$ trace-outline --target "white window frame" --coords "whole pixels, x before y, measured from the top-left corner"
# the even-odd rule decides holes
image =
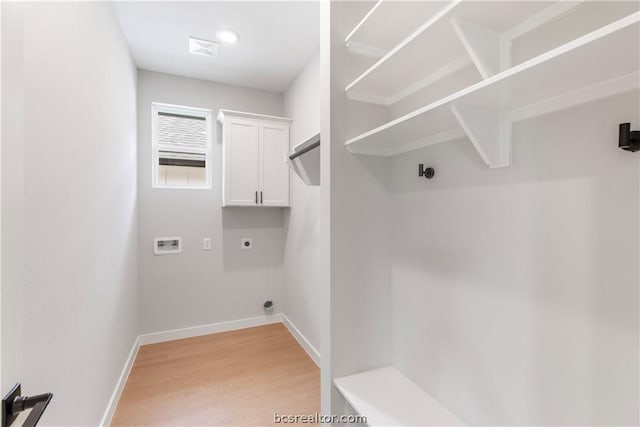
[[[152,124],[151,128],[152,136],[152,166],[151,170],[152,174],[152,188],[167,189],[196,190],[204,190],[212,188],[212,135],[213,131],[212,124],[212,111],[208,109],[163,103],[152,102],[151,107]],[[164,149],[188,153],[197,153],[205,155],[205,186],[200,187],[184,186],[172,186],[162,185],[158,183],[159,164],[159,157],[158,152]],[[157,124],[156,119],[159,112],[188,115],[205,118],[207,134],[206,148],[202,149],[196,148],[184,148],[166,144],[162,144],[157,141]]]

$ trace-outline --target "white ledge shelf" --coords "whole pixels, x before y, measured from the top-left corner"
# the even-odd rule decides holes
[[[451,0],[398,2],[394,0],[378,0],[370,10],[345,38],[345,42],[348,48],[354,53],[366,56],[381,58],[405,38],[408,30],[416,29],[428,19],[448,4]]]
[[[509,45],[507,41],[515,37],[523,31],[530,31],[532,27],[538,26],[576,6],[580,2],[510,1],[495,2],[495,7],[487,7],[487,3],[470,0],[452,0],[443,4],[438,3],[439,8],[428,17],[425,22],[345,88],[346,93],[351,99],[378,104],[389,105],[445,76],[469,66],[475,66],[479,73],[478,78],[487,78],[507,67]],[[368,22],[383,19],[382,12],[377,11],[384,8],[384,2],[379,2],[356,30],[368,27]],[[406,30],[409,26],[399,26]],[[347,39],[347,44],[355,35]],[[419,18],[425,15],[417,14]]]
[[[413,150],[428,145],[468,136],[487,165],[491,167],[500,167],[509,165],[511,123],[639,88],[640,84],[638,77],[640,58],[638,46],[640,38],[640,11],[628,16],[518,65],[348,140],[345,144],[350,152],[383,156],[390,156]]]
[[[466,425],[439,402],[411,381],[396,369],[392,367],[385,367],[367,371],[346,377],[335,379],[334,384],[348,402],[359,414],[367,417],[367,424],[372,427],[385,426],[459,426]]]
[[[230,116],[256,120],[263,120],[275,122],[281,122],[289,125],[292,121],[292,119],[288,118],[255,113],[236,111],[235,110],[221,109],[218,114],[217,119],[220,123],[224,123],[225,118],[228,114]]]
[[[290,166],[306,185],[315,186],[320,185],[320,144],[321,138],[320,133],[316,133],[298,144],[292,148],[289,158]]]

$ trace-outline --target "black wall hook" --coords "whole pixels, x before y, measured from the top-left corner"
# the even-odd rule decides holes
[[[435,174],[435,169],[431,167],[425,168],[424,169],[424,164],[419,164],[419,168],[418,175],[420,177],[424,177],[428,179],[434,178]]]
[[[640,150],[640,131],[630,131],[630,123],[623,123],[619,125],[619,148],[620,148],[626,151],[635,152]]]

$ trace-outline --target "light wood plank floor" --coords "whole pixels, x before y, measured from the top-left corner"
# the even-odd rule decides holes
[[[281,323],[264,326],[156,344],[141,346],[113,418],[112,426],[150,425],[159,426],[209,426],[274,425],[274,414],[313,414],[320,411],[319,369]]]

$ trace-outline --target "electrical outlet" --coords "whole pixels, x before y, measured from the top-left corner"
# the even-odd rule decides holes
[[[253,239],[251,238],[242,238],[241,241],[241,248],[244,249],[252,249],[253,247]]]
[[[212,243],[211,238],[204,238],[203,241],[203,249],[206,250],[211,250],[211,245]]]

